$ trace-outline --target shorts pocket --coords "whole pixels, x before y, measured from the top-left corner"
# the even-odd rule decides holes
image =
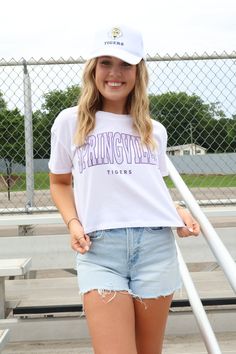
[[[164,227],[160,227],[156,226],[157,227],[146,227],[145,230],[151,233],[156,233],[154,232],[160,231],[164,229]]]
[[[96,240],[105,238],[104,237],[104,230],[98,230],[88,233],[88,237],[89,236],[91,240]]]

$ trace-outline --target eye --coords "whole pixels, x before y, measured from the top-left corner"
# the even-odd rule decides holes
[[[100,61],[100,64],[104,66],[111,66],[112,64],[110,60],[108,59],[104,59]]]
[[[122,66],[127,67],[131,67],[132,65],[126,62],[122,62]]]

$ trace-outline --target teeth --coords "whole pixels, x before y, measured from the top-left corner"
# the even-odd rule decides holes
[[[108,85],[114,87],[118,87],[122,85],[122,83],[114,82],[108,82]]]

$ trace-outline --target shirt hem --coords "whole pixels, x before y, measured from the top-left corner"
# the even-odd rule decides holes
[[[84,226],[84,230],[85,234],[100,230],[114,229],[119,228],[139,227],[171,227],[169,228],[183,227],[185,226],[184,223],[180,223],[180,222],[173,223],[163,222],[163,221],[158,223],[157,221],[145,223],[141,223],[140,221],[136,222],[109,224],[101,224],[91,227],[93,226],[89,227]]]

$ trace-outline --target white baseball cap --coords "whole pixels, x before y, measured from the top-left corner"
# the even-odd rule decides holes
[[[142,36],[140,32],[134,29],[128,27],[124,25],[119,26],[111,26],[98,31],[95,35],[93,43],[92,49],[86,59],[90,59],[102,56],[113,56],[118,58],[130,64],[135,65],[139,63],[145,56]]]

